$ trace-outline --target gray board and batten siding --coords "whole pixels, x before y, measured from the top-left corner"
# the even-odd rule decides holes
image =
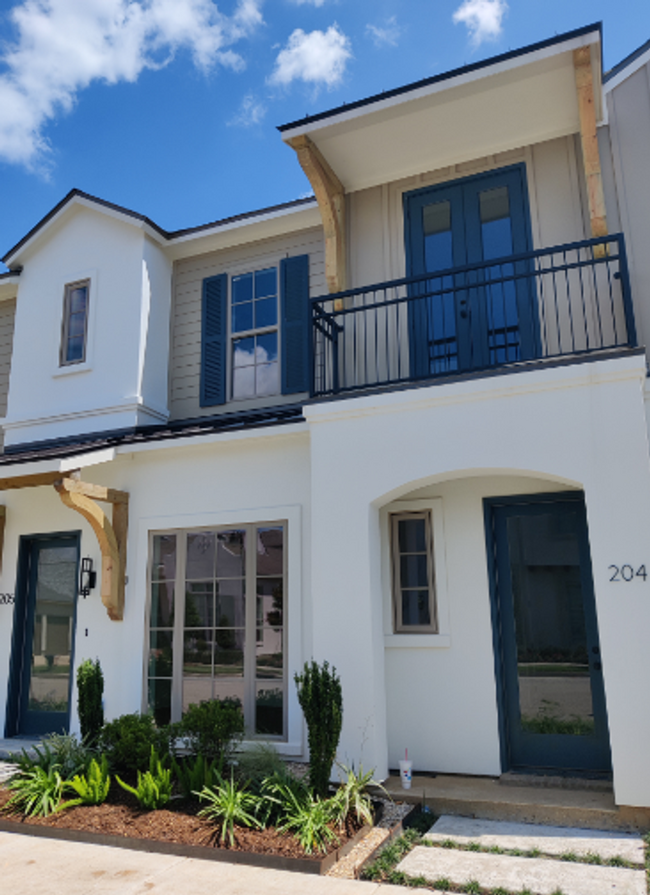
[[[0,417],[6,417],[13,343],[16,306],[16,299],[0,302]],[[4,432],[0,427],[0,450],[2,450],[4,442]]]
[[[278,396],[226,402],[217,408],[200,406],[202,280],[219,274],[236,275],[278,265],[282,258],[309,255],[310,297],[326,294],[324,239],[322,228],[318,227],[297,232],[197,256],[177,262],[174,269],[174,284],[172,310],[172,336],[170,374],[170,420],[177,420],[214,415],[215,411],[226,412],[296,401],[296,395]]]
[[[640,65],[633,59],[629,66],[630,75],[609,89],[606,98],[609,124],[599,130],[609,230],[617,225],[616,214],[625,235],[630,271],[631,289],[640,344],[650,346],[650,221],[647,213],[650,208],[650,61]],[[609,190],[607,180],[608,172],[611,182]],[[617,80],[624,73],[616,72]]]

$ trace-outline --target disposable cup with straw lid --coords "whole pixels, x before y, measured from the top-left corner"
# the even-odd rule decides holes
[[[408,758],[408,747],[405,750],[405,760],[399,760],[401,784],[403,789],[407,790],[411,788],[412,778],[412,762]]]

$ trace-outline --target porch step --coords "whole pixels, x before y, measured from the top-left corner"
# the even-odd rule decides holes
[[[16,755],[20,755],[23,749],[29,754],[34,755],[33,750],[35,746],[39,745],[41,737],[11,737],[13,738],[0,739],[0,760],[9,760]]]
[[[646,831],[650,828],[650,809],[615,806],[613,792],[594,789],[570,789],[524,785],[501,785],[498,778],[474,777],[455,775],[440,775],[433,777],[414,775],[411,790],[403,790],[398,776],[390,776],[383,785],[393,798],[416,804],[425,804],[435,815],[449,815],[595,830]]]
[[[618,867],[597,866],[545,859],[507,856],[475,852],[465,852],[435,847],[417,846],[397,866],[397,870],[415,878],[423,877],[430,882],[443,885],[443,879],[461,887],[475,881],[483,889],[501,888],[514,893],[525,889],[536,895],[553,895],[559,891],[567,895],[646,895],[645,871]]]
[[[591,790],[605,792],[613,792],[613,785],[611,779],[546,775],[540,774],[525,774],[510,772],[505,772],[499,779],[500,785],[513,786],[528,786],[542,788],[556,788],[583,791]]]

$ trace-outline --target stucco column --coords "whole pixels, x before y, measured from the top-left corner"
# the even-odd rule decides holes
[[[343,727],[338,756],[343,763],[374,771],[378,779],[387,776],[387,759],[382,606],[379,582],[380,548],[378,513],[371,505],[371,498],[359,475],[359,458],[353,458],[338,436],[337,426],[315,425],[312,429],[312,564],[312,620],[313,658],[320,662],[326,660],[336,667],[341,679],[344,704]]]

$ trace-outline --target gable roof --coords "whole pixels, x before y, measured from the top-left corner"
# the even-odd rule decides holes
[[[54,207],[15,245],[0,260],[11,268],[11,261],[17,254],[51,225],[72,205],[76,204],[107,212],[145,229],[154,238],[165,245],[175,241],[203,235],[241,223],[293,211],[316,204],[315,198],[311,197],[299,199],[217,220],[203,225],[171,231],[165,230],[145,215],[74,188]]]

